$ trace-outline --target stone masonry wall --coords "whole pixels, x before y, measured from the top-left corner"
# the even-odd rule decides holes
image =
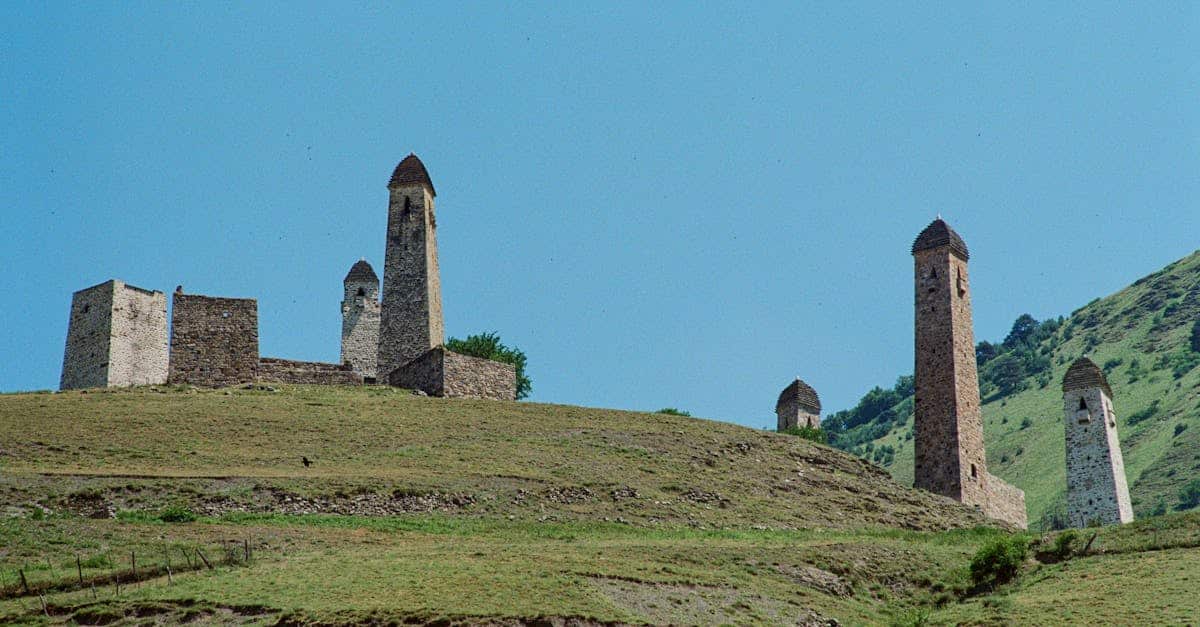
[[[1067,484],[1067,512],[1071,527],[1085,527],[1094,520],[1106,525],[1130,522],[1134,519],[1117,431],[1115,414],[1111,401],[1100,386],[1064,391],[1065,440]],[[1081,399],[1087,409],[1080,409]]]
[[[1023,529],[1027,528],[1028,524],[1024,492],[989,473],[986,477],[987,495],[988,501],[983,513],[991,518],[1007,522]]]
[[[94,387],[104,387],[108,385],[109,352],[111,341],[112,309],[114,280],[103,283],[73,293],[60,385],[61,389],[76,389]]]
[[[270,358],[260,358],[257,375],[259,381],[298,384],[337,385],[362,385],[363,377],[349,366],[317,362],[309,362]]]
[[[490,399],[499,400],[516,400],[516,374],[514,366],[500,362],[468,356],[444,350],[444,396],[449,397]]]
[[[394,371],[389,379],[391,385],[422,391],[431,396],[458,398],[478,398],[500,400],[515,400],[516,382],[515,367],[500,362],[457,354],[440,347],[428,351],[423,355]]]
[[[146,290],[118,282],[114,291],[113,308],[113,326],[108,386],[158,385],[167,382],[169,361],[166,295],[162,292]]]
[[[915,404],[915,486],[984,509],[987,505],[985,478],[987,473],[974,346],[967,262],[947,246],[915,252],[916,325]]]
[[[218,387],[256,381],[259,361],[257,303],[252,299],[223,298],[184,294],[176,292],[173,298],[173,306],[169,382]]]
[[[776,408],[777,416],[777,430],[782,431],[790,428],[797,427],[820,428],[820,420],[819,415],[805,410],[797,401],[788,401]]]
[[[435,396],[439,397],[444,395],[444,381],[443,358],[444,349],[432,349],[402,366],[391,371],[387,381],[388,385],[414,390],[419,390],[430,396]]]
[[[166,302],[164,293],[130,286],[119,280],[110,281],[76,292],[73,296],[60,388],[67,389],[94,387],[146,385],[165,383],[167,376],[167,341]]]
[[[381,314],[378,368],[380,377],[422,355],[427,351],[444,343],[444,332],[434,213],[434,198],[431,190],[423,185],[415,184],[389,188],[389,206]]]
[[[372,285],[368,282],[346,282],[342,309],[343,322],[342,326],[341,362],[350,364],[353,369],[372,382],[378,377],[379,340],[381,308],[378,298],[378,284]]]

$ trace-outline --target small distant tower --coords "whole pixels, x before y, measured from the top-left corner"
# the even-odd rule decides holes
[[[777,431],[782,431],[795,427],[820,428],[820,417],[821,405],[817,394],[814,389],[799,378],[797,378],[783,390],[778,398],[775,410],[777,415]]]
[[[915,317],[914,486],[979,508],[988,516],[1009,522],[1023,528],[1027,523],[1023,492],[987,472],[983,427],[973,333],[971,298],[967,268],[969,252],[962,238],[939,217],[919,234],[912,247],[915,266]]]
[[[373,384],[377,379],[377,367],[379,352],[379,336],[381,309],[379,298],[379,279],[372,267],[364,258],[353,265],[344,279],[344,296],[341,306],[342,314],[341,363],[350,365],[354,371],[363,376],[364,382]]]
[[[444,343],[444,329],[437,250],[434,205],[435,190],[425,166],[415,154],[410,154],[397,165],[388,184],[389,202],[377,375],[383,381],[392,371]]]
[[[60,385],[61,389],[161,384],[166,382],[168,373],[168,346],[166,301],[164,292],[141,289],[115,279],[78,291],[73,295]]]
[[[1101,369],[1087,357],[1081,357],[1070,366],[1063,379],[1068,518],[1071,526],[1082,528],[1095,521],[1105,525],[1126,523],[1134,521],[1112,402],[1112,391]]]

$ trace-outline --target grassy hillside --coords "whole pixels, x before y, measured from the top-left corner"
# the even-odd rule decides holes
[[[706,528],[755,525],[772,528],[856,528],[867,526],[942,529],[982,523],[976,513],[943,498],[902,488],[877,468],[853,456],[794,437],[688,417],[535,404],[422,398],[391,388],[280,387],[275,391],[256,389],[204,390],[177,388],[0,395],[0,508],[68,510],[86,515],[101,510],[142,509],[177,504],[211,515],[243,511],[375,515],[431,510],[464,515],[505,515],[527,520],[622,520],[644,524],[674,523]]]
[[[1064,433],[1060,381],[1068,365],[1083,354],[1104,367],[1114,392],[1120,437],[1135,513],[1139,516],[1180,507],[1179,491],[1200,473],[1200,346],[1193,346],[1195,329],[1200,322],[1200,253],[1195,253],[1111,296],[1091,302],[1064,319],[1029,326],[1030,318],[1014,325],[1015,340],[998,344],[980,343],[980,374],[989,470],[1025,490],[1030,521],[1047,528],[1065,507]],[[843,446],[882,463],[897,480],[911,485],[913,469],[911,379],[905,378],[892,390],[877,390],[865,397],[858,413],[852,411],[855,425],[841,433]]]
[[[712,624],[913,624],[930,622],[1085,624],[1123,619],[1167,622],[1200,613],[1200,603],[1183,582],[1200,576],[1193,549],[1200,545],[1200,519],[1182,514],[1100,532],[1085,555],[1061,564],[1028,563],[1019,582],[993,591],[972,590],[966,566],[980,546],[1008,532],[983,526],[974,511],[944,499],[904,488],[864,460],[797,438],[685,417],[545,405],[419,398],[390,389],[289,387],[233,390],[152,389],[0,395],[0,570],[0,623],[159,624],[450,624],[521,625]],[[1109,604],[1095,604],[1080,589],[1113,592]],[[1052,601],[1066,587],[1078,591],[1073,603]],[[1106,578],[1116,564],[1126,581]]]

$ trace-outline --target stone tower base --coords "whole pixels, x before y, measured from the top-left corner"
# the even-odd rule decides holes
[[[468,356],[437,347],[393,371],[388,378],[389,385],[421,391],[431,396],[458,398],[472,398],[502,400],[516,400],[516,372],[514,366],[496,361]]]

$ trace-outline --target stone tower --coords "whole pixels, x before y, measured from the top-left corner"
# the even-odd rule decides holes
[[[819,399],[814,389],[803,381],[797,378],[783,390],[778,398],[775,410],[777,415],[777,431],[782,431],[795,427],[820,428],[820,416],[821,407]]]
[[[1101,369],[1087,357],[1081,357],[1070,366],[1063,379],[1068,518],[1071,526],[1082,528],[1095,521],[1105,525],[1126,523],[1134,520],[1118,437],[1110,387]]]
[[[382,379],[399,367],[444,343],[444,330],[436,238],[436,224],[434,210],[435,190],[425,166],[415,154],[410,154],[397,165],[388,184],[389,202],[377,375]]]
[[[1024,493],[987,473],[972,321],[971,298],[967,268],[969,253],[963,239],[939,217],[920,233],[912,247],[915,264],[915,486],[977,507],[990,516],[1025,526]]]
[[[342,314],[341,363],[350,365],[354,371],[362,375],[366,383],[376,383],[379,352],[380,305],[379,300],[379,279],[370,264],[364,258],[354,264],[344,279],[344,296],[341,306]]]
[[[128,285],[118,279],[75,292],[73,296],[60,385],[64,389],[162,384],[166,382],[168,370],[168,347],[166,301],[164,292],[146,290]]]

